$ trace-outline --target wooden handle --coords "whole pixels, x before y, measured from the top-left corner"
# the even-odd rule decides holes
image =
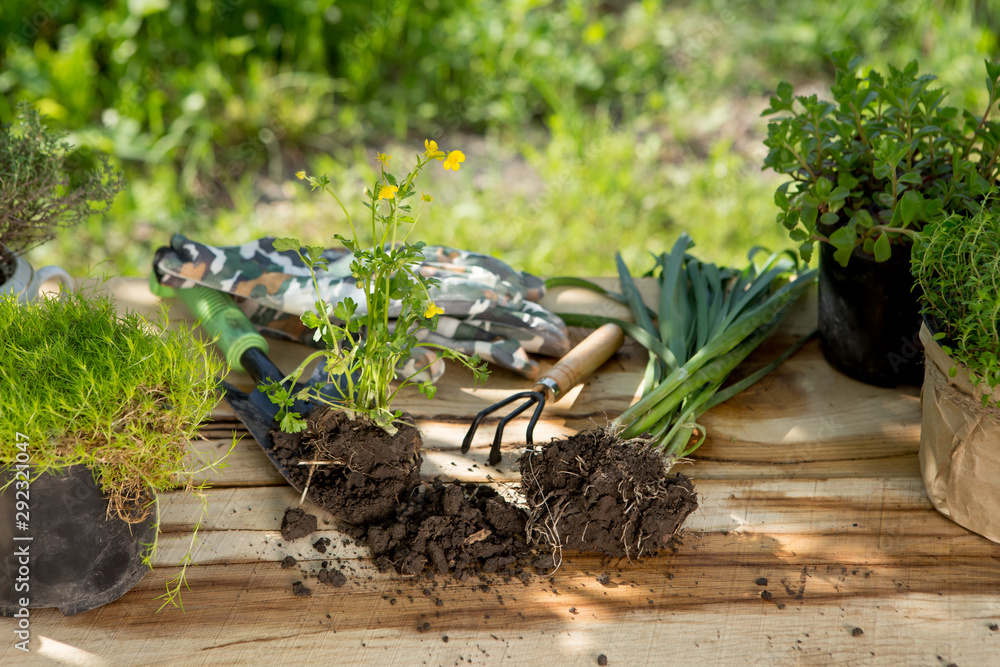
[[[595,371],[620,348],[624,341],[624,332],[615,324],[607,323],[597,329],[567,354],[537,381],[534,388],[544,393],[547,400],[551,400],[572,388],[580,381]]]

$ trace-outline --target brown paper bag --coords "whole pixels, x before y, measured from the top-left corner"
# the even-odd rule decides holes
[[[922,423],[919,458],[926,491],[937,510],[957,523],[995,542],[1000,542],[1000,410],[994,405],[984,408],[980,397],[990,389],[984,384],[974,388],[965,367],[960,365],[955,378],[949,377],[949,370],[956,364],[933,339],[926,326],[921,326],[920,337],[926,352],[925,375],[921,401]],[[993,394],[994,399],[1000,398],[1000,387]]]

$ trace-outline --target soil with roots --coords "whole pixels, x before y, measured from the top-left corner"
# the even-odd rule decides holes
[[[522,486],[528,509],[522,509],[492,487],[481,484],[437,481],[420,484],[420,435],[405,416],[396,434],[390,437],[372,424],[350,419],[343,413],[322,408],[309,416],[307,430],[295,435],[273,431],[278,459],[297,476],[300,489],[308,485],[308,498],[352,525],[350,535],[370,547],[379,569],[392,569],[405,576],[428,577],[448,575],[461,579],[483,574],[527,580],[536,569],[542,575],[560,564],[563,551],[596,552],[613,557],[640,558],[664,549],[688,515],[698,507],[692,481],[682,475],[668,476],[660,455],[635,443],[623,442],[606,432],[586,432],[531,449],[520,458]],[[290,510],[282,528],[299,537],[309,530],[298,530],[305,519],[301,510]],[[536,548],[546,552],[537,558]]]
[[[396,423],[399,430],[391,436],[371,422],[361,419],[351,419],[346,413],[323,407],[309,413],[305,431],[293,434],[272,430],[276,458],[288,470],[298,489],[308,488],[307,497],[336,516],[352,524],[366,524],[385,520],[419,483],[421,437],[410,416],[404,414]]]
[[[622,441],[607,431],[585,431],[565,440],[556,440],[527,451],[519,460],[523,489],[530,508],[529,528],[533,542],[548,545],[556,554],[557,562],[562,551],[598,552],[613,557],[636,558],[655,554],[666,547],[686,519],[698,506],[693,482],[682,474],[668,476],[661,455],[636,441]]]

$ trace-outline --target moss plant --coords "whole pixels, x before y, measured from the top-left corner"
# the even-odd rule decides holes
[[[24,305],[8,294],[0,298],[0,417],[0,465],[8,466],[17,458],[17,442],[31,442],[31,463],[36,473],[53,472],[72,465],[86,465],[109,500],[109,510],[130,523],[144,520],[154,508],[157,493],[178,488],[200,495],[207,483],[199,480],[207,470],[221,468],[222,460],[193,459],[187,443],[197,438],[198,427],[217,403],[216,379],[224,364],[207,351],[207,344],[193,338],[187,330],[164,330],[164,312],[155,323],[134,312],[119,316],[111,297],[85,295],[81,292],[66,292],[61,299],[41,299]],[[178,594],[184,571],[168,588],[167,602],[179,603]],[[155,542],[146,558],[149,563],[155,552]]]
[[[912,271],[922,291],[923,312],[929,317],[937,330],[934,335],[948,355],[968,368],[976,385],[985,382],[991,390],[1000,385],[1000,269],[1000,214],[984,206],[975,216],[951,216],[936,225],[924,229],[920,242],[915,244],[912,259]],[[983,396],[984,405],[988,403],[990,391]],[[953,377],[958,369],[954,367],[949,371]]]

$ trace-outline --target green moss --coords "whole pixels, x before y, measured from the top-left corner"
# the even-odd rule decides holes
[[[193,477],[205,468],[189,458],[188,442],[196,438],[198,426],[217,403],[215,385],[223,364],[186,330],[160,331],[164,321],[151,322],[137,313],[117,314],[114,302],[107,296],[88,296],[76,291],[58,299],[40,299],[24,306],[11,296],[0,297],[0,415],[0,463],[11,464],[17,453],[16,443],[28,437],[32,465],[44,472],[78,464],[88,465],[120,516],[133,521],[148,514],[153,494],[178,487],[193,489],[202,487]]]

